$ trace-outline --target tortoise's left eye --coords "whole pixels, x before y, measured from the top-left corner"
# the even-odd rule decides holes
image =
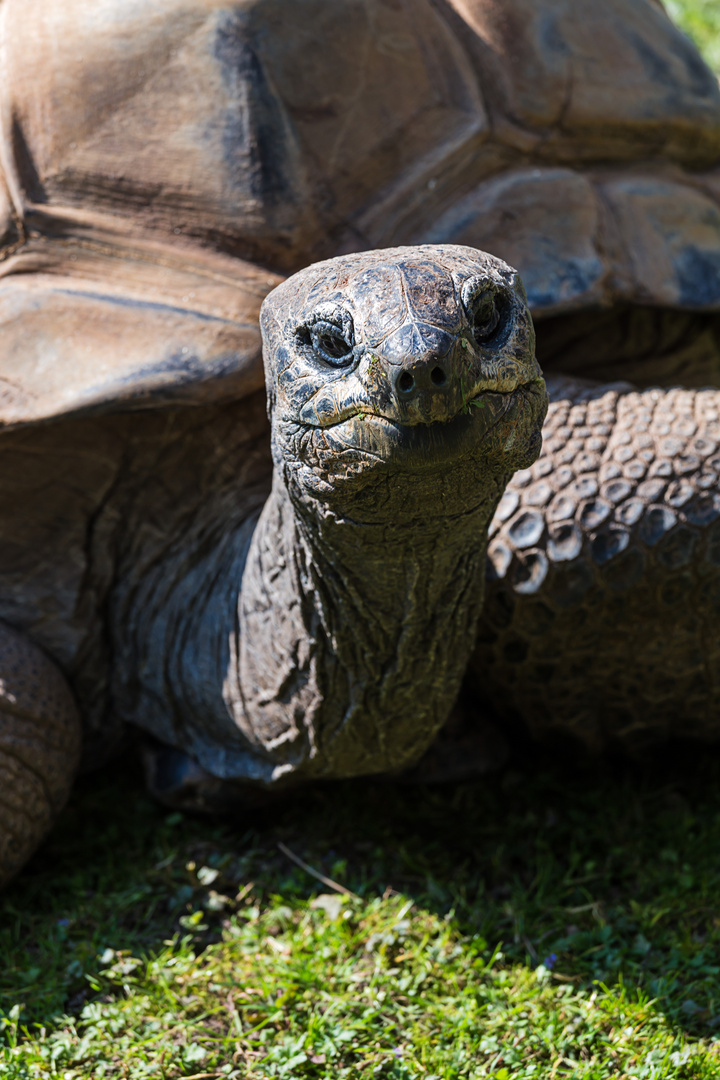
[[[509,322],[511,302],[505,291],[491,286],[487,281],[468,282],[463,291],[463,301],[475,342],[480,346],[493,344],[499,339]]]
[[[473,335],[478,343],[486,343],[493,337],[500,323],[500,314],[494,293],[490,290],[486,290],[474,298],[471,309]]]

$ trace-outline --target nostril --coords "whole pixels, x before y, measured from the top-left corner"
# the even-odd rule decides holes
[[[412,375],[408,372],[403,372],[400,376],[397,384],[400,391],[406,393],[410,392],[413,388],[415,384],[415,381]]]
[[[431,380],[434,385],[438,387],[445,385],[447,378],[445,371],[441,367],[437,366],[431,370]]]

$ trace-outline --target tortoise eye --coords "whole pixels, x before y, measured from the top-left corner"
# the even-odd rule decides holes
[[[355,361],[354,337],[352,320],[348,317],[342,319],[342,325],[320,318],[298,329],[297,335],[301,344],[310,347],[319,359],[332,367],[341,368],[350,366]]]
[[[471,311],[472,317],[472,327],[475,338],[478,343],[484,343],[490,340],[494,335],[500,322],[500,314],[494,292],[486,290],[474,298]]]
[[[345,338],[340,330],[334,331],[324,330],[314,335],[314,344],[317,351],[333,360],[342,361],[352,356],[352,346]]]
[[[496,342],[508,324],[511,302],[504,289],[493,288],[487,281],[472,281],[467,283],[463,290],[463,300],[467,316],[477,345],[488,345]]]

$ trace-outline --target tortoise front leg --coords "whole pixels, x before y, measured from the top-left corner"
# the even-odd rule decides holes
[[[22,633],[0,622],[0,885],[4,884],[20,870],[46,835],[66,802],[79,762],[81,735],[80,719],[72,693],[60,668]]]
[[[560,380],[549,386],[552,401],[545,426],[543,457],[511,481],[494,519],[489,547],[491,570],[471,674],[474,689],[497,715],[520,714],[534,734],[567,733],[594,749],[615,743],[632,750],[672,736],[720,741],[720,391],[589,386]]]

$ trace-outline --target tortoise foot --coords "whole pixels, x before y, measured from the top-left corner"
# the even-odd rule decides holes
[[[0,622],[0,887],[8,882],[23,866],[47,834],[66,801],[78,766],[81,740],[80,719],[71,690],[59,668],[23,634]]]

